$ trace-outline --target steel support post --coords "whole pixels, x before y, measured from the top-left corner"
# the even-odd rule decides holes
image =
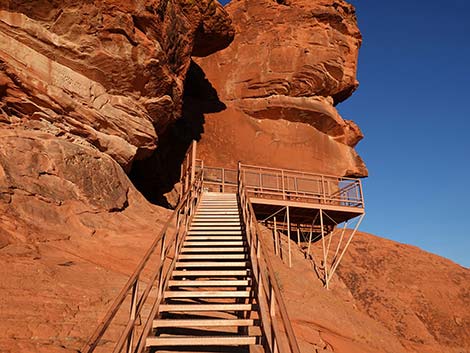
[[[275,254],[278,255],[279,255],[279,239],[277,229],[277,219],[278,218],[274,217],[274,233],[275,249]]]
[[[327,257],[325,243],[324,225],[323,218],[323,210],[320,209],[320,217],[321,235],[322,239],[323,257],[323,263],[325,274],[325,283],[327,290],[328,288],[328,274]]]
[[[328,278],[327,285],[327,289],[328,287],[328,283],[331,277],[335,272],[345,253],[349,246],[361,223],[365,215],[366,214],[362,214],[359,219],[345,246],[340,255],[338,259],[334,264],[331,269],[330,278]]]
[[[287,223],[288,241],[288,254],[289,266],[291,269],[292,265],[292,261],[291,246],[291,241],[290,222],[290,210],[289,206],[286,206],[287,218]]]

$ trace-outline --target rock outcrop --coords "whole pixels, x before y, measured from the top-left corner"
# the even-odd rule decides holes
[[[116,0],[89,2],[42,0],[33,2],[13,0],[0,3],[0,122],[21,125],[28,129],[36,129],[85,142],[108,154],[128,171],[134,159],[148,158],[157,146],[159,136],[181,113],[184,80],[192,55],[204,56],[227,46],[234,36],[229,17],[216,0],[192,1],[171,0],[130,2]]]
[[[204,132],[201,137],[200,150],[208,163],[233,167],[238,160],[250,163],[290,168],[297,168],[337,175],[367,176],[367,169],[353,148],[363,136],[355,122],[344,120],[333,106],[349,97],[358,85],[356,78],[358,52],[361,42],[361,35],[357,27],[354,7],[341,0],[308,1],[304,0],[276,1],[272,0],[233,0],[226,6],[227,12],[232,16],[236,32],[235,40],[227,49],[205,58],[196,60],[217,92],[219,99],[227,106],[226,110],[205,116]]]
[[[0,2],[0,320],[0,352],[77,352],[92,332],[96,323],[103,315],[171,212],[151,204],[139,193],[126,175],[135,161],[150,157],[167,127],[181,116],[185,77],[193,56],[203,56],[228,46],[234,34],[230,19],[222,7],[214,0],[189,1],[177,0],[122,1],[112,0],[92,1],[11,0]]]

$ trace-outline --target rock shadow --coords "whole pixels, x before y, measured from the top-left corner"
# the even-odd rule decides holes
[[[208,80],[201,67],[192,61],[187,73],[184,86],[182,117],[171,124],[159,138],[158,146],[152,156],[144,160],[134,162],[129,177],[136,187],[146,198],[149,202],[166,207],[174,207],[174,200],[169,200],[165,195],[173,190],[180,177],[181,165],[187,150],[193,139],[199,141],[204,130],[205,119],[204,114],[219,112],[226,109],[226,105],[220,101],[217,91]]]

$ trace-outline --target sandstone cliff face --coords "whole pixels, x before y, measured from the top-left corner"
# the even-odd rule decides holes
[[[75,139],[79,143],[87,143],[110,155],[124,168],[129,169],[133,160],[148,157],[157,145],[159,136],[167,126],[181,115],[183,83],[192,55],[207,55],[227,46],[234,36],[229,17],[215,0],[196,1],[156,0],[133,2],[110,0],[80,2],[47,0],[35,1],[12,0],[0,3],[0,122],[48,132],[66,139]]]
[[[217,92],[220,100],[227,106],[226,110],[206,116],[200,147],[205,160],[210,164],[234,166],[239,158],[243,162],[290,168],[297,168],[337,175],[366,176],[367,172],[365,165],[353,148],[363,136],[355,122],[343,119],[333,106],[349,97],[357,87],[356,73],[358,52],[361,42],[361,35],[357,27],[354,7],[341,0],[312,1],[304,0],[276,1],[272,0],[233,0],[226,6],[227,12],[232,16],[236,32],[235,40],[227,49],[205,58],[196,60]]]
[[[160,229],[170,212],[151,204],[139,193],[126,175],[134,161],[152,155],[165,129],[181,115],[184,80],[193,55],[205,56],[227,46],[234,36],[231,21],[217,1],[152,0],[131,2],[109,0],[80,2],[48,0],[30,1],[10,0],[0,2],[0,320],[0,352],[76,352],[88,337]]]

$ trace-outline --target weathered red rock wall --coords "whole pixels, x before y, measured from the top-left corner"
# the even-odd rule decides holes
[[[113,157],[119,164],[128,169],[135,158],[140,159],[148,157],[156,148],[158,136],[167,126],[181,115],[183,83],[192,55],[207,55],[227,46],[234,36],[229,17],[216,1],[208,0],[193,2],[174,0],[131,2],[115,0],[89,1],[85,2],[45,0],[35,2],[12,0],[0,3],[0,121],[52,133],[63,138],[76,139],[78,143],[88,143]]]
[[[76,352],[90,335],[152,241],[170,212],[149,203],[135,188],[125,173],[136,160],[146,158],[152,154],[166,128],[181,116],[184,80],[193,55],[205,56],[227,46],[234,36],[231,21],[221,6],[214,0],[191,1],[173,0],[126,1],[102,0],[98,1],[10,0],[0,2],[0,352]]]
[[[227,11],[232,17],[236,32],[235,40],[228,48],[208,57],[196,60],[206,74],[208,80],[215,88],[221,101],[226,104],[227,109],[215,114],[206,114],[200,149],[206,162],[218,165],[234,166],[238,160],[249,163],[290,168],[299,168],[336,175],[367,176],[367,169],[353,148],[363,136],[360,130],[352,121],[343,119],[333,106],[349,97],[358,85],[356,78],[358,52],[361,42],[361,35],[357,27],[354,8],[343,0],[314,1],[306,0],[276,1],[272,0],[233,0],[226,6]]]

